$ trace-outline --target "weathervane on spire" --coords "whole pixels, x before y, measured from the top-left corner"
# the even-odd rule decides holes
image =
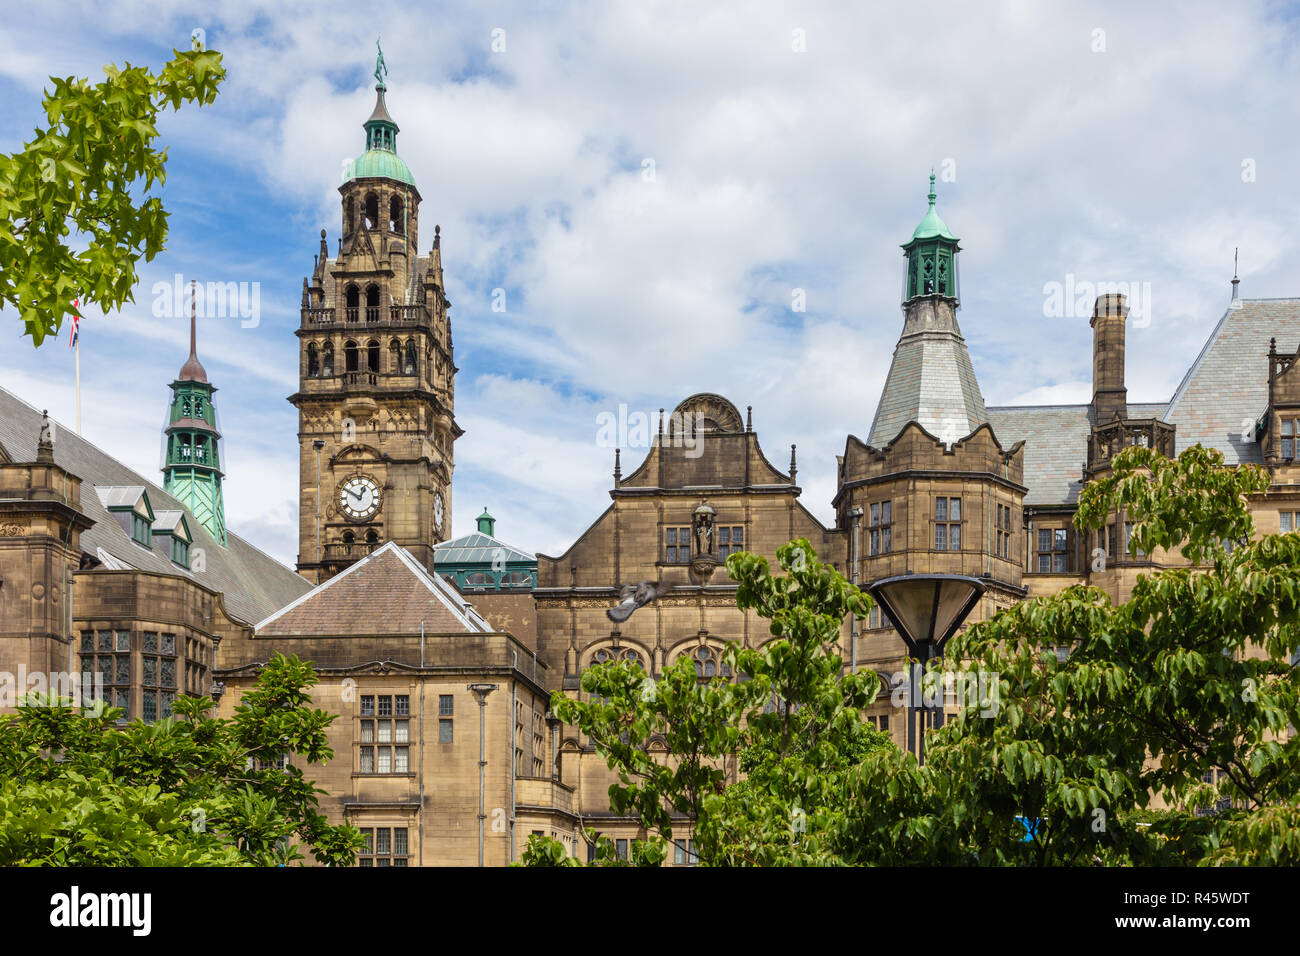
[[[380,40],[377,36],[377,57],[374,75],[377,81],[377,89],[380,91],[386,91],[386,85],[384,81],[384,77],[388,72],[380,44]]]
[[[1240,280],[1238,276],[1238,249],[1234,246],[1234,274],[1231,282],[1232,290],[1230,304],[1229,308],[1236,309],[1240,309],[1243,305],[1239,297],[1239,288]]]

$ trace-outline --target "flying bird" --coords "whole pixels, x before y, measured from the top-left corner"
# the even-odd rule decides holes
[[[651,581],[643,581],[634,585],[630,584],[622,586],[620,593],[620,602],[617,606],[607,609],[607,616],[616,623],[622,623],[629,619],[635,610],[662,596],[672,589],[673,585]]]

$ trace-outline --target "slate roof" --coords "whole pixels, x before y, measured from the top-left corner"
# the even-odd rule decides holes
[[[949,328],[942,325],[914,329],[906,325],[896,347],[867,442],[878,449],[892,441],[909,421],[916,421],[931,434],[950,444],[968,435],[987,420],[985,404],[964,340],[954,317]]]
[[[284,636],[405,634],[432,633],[490,633],[495,630],[445,579],[430,573],[395,542],[390,542],[256,625],[258,636]]]
[[[1254,434],[1253,425],[1268,407],[1268,351],[1270,338],[1276,337],[1279,353],[1288,354],[1300,349],[1300,298],[1282,299],[1241,299],[1239,308],[1227,308],[1169,403],[1129,404],[1130,418],[1158,418],[1176,426],[1176,453],[1198,443],[1222,451],[1228,464],[1262,463],[1260,444],[1241,436]],[[1089,405],[989,407],[989,419],[1000,442],[1006,445],[1025,440],[1026,504],[1065,504],[1077,501],[1082,467],[1086,460],[1091,411]]]
[[[987,409],[988,419],[999,442],[1005,447],[1024,440],[1024,483],[1029,489],[1023,502],[1028,505],[1074,504],[1082,485],[1082,474],[1087,458],[1088,439],[1093,422],[1090,404],[1075,405],[991,407]],[[1165,403],[1149,404],[1129,404],[1129,415],[1133,418],[1157,418],[1165,411]]]
[[[1263,462],[1259,444],[1242,438],[1244,432],[1253,437],[1253,424],[1266,409],[1268,398],[1268,361],[1269,339],[1276,336],[1279,353],[1294,353],[1300,343],[1300,299],[1242,299],[1240,308],[1227,310],[1179,386],[1162,419],[1176,426],[1176,452],[1198,443],[1222,451],[1228,464]]]
[[[172,563],[167,540],[156,540],[152,550],[134,542],[109,512],[94,487],[144,489],[156,515],[161,511],[185,510],[182,502],[61,424],[54,423],[54,462],[82,479],[80,507],[96,524],[81,535],[82,551],[108,567],[123,567],[189,577],[224,594],[226,611],[239,621],[250,625],[309,591],[310,583],[237,535],[228,534],[228,547],[222,547],[199,521],[186,511],[194,548],[203,548],[207,569],[193,573]],[[15,462],[34,462],[42,413],[5,389],[0,387],[0,442]],[[131,492],[122,491],[124,500]]]
[[[434,555],[435,567],[442,565],[453,566],[476,563],[492,563],[501,554],[501,560],[510,563],[518,562],[536,563],[536,555],[518,549],[482,532],[474,532],[455,539],[440,543],[434,546]]]

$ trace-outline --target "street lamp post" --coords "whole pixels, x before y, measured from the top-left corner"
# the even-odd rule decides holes
[[[497,689],[498,685],[482,683],[468,685],[468,689],[476,695],[480,711],[480,732],[479,779],[478,838],[478,866],[483,868],[484,862],[485,782],[485,708],[487,696]]]
[[[916,700],[920,693],[920,680],[931,660],[942,656],[943,645],[957,630],[986,590],[986,582],[978,578],[951,574],[907,574],[874,581],[867,588],[898,631],[909,651],[909,687],[907,703],[907,747],[922,764],[924,760],[924,731],[929,722],[929,707],[921,701],[921,727],[918,733]],[[935,726],[943,726],[943,710],[940,704],[935,722]]]

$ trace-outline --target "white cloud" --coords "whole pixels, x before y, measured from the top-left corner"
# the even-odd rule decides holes
[[[127,2],[103,23],[90,3],[35,8],[0,39],[0,103],[26,117],[42,74],[88,72],[107,60],[156,60],[198,24],[225,54],[230,78],[217,104],[166,120],[175,154],[206,159],[203,188],[168,180],[174,243],[149,274],[262,280],[267,321],[253,333],[223,326],[201,334],[229,434],[228,511],[237,530],[252,525],[281,559],[294,560],[297,438],[285,396],[293,387],[298,281],[309,271],[321,226],[337,241],[339,164],[359,152],[372,101],[374,34],[382,34],[399,146],[422,192],[423,248],[440,222],[459,366],[458,417],[468,434],[458,445],[454,523],[463,532],[486,503],[509,541],[557,554],[607,505],[613,454],[594,443],[594,416],[601,408],[670,406],[694,391],[718,391],[754,412],[766,453],[782,469],[797,441],[805,505],[828,521],[835,460],[847,433],[866,435],[898,332],[902,243],[923,213],[927,171],[938,167],[940,212],[963,243],[961,321],[988,404],[1083,402],[1091,394],[1088,318],[1046,318],[1042,286],[1067,276],[1151,283],[1153,323],[1129,331],[1128,386],[1134,400],[1167,399],[1226,305],[1233,247],[1240,247],[1243,296],[1296,295],[1291,269],[1300,184],[1289,175],[1297,145],[1295,26],[1278,7],[1202,2],[1169,12],[1113,2],[1074,11],[1021,2],[979,7],[925,3],[880,10],[824,4],[713,8],[696,4],[510,6],[438,11],[380,2],[358,18],[354,4],[199,3],[174,11],[159,3]],[[116,453],[140,456],[155,446],[166,382],[183,357],[184,328],[148,323],[146,289],[138,309],[116,319],[122,369],[93,369],[95,388],[113,388],[124,414],[93,413]],[[31,366],[0,355],[0,374],[27,398],[69,408],[67,367],[43,351]],[[506,53],[489,51],[492,28],[506,29]],[[808,312],[790,311],[792,289],[805,290]],[[490,310],[496,287],[507,290],[507,313]],[[790,49],[793,29],[805,30],[807,52]],[[1106,52],[1092,52],[1095,28],[1105,29]],[[642,179],[644,159],[654,159],[655,182]]]

